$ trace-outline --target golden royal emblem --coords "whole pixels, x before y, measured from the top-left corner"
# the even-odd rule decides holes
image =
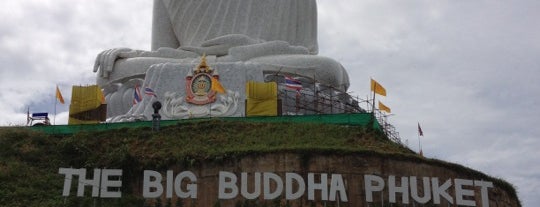
[[[207,65],[206,61],[206,57],[207,56],[203,55],[199,64],[195,69],[186,76],[186,102],[198,105],[202,105],[215,102],[216,98],[216,91],[212,90],[212,84],[213,78],[218,81],[219,77],[215,71]]]

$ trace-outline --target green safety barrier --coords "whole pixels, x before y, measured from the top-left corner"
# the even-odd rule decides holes
[[[348,114],[332,114],[310,115],[280,116],[239,117],[224,117],[204,118],[200,118],[176,120],[164,120],[160,121],[160,126],[163,127],[186,123],[212,120],[235,121],[255,122],[276,123],[312,123],[333,124],[359,126],[365,126],[367,127],[371,125],[374,129],[379,130],[381,129],[379,124],[371,113],[350,113]],[[108,123],[75,125],[61,125],[39,126],[28,127],[34,130],[50,134],[71,134],[79,132],[87,131],[91,132],[96,131],[102,131],[114,129],[147,127],[152,128],[152,121],[138,121],[136,122]]]

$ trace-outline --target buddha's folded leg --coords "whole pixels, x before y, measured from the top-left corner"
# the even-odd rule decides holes
[[[330,58],[321,56],[311,55],[293,54],[295,55],[281,55],[267,56],[250,59],[246,62],[253,62],[270,66],[264,69],[265,72],[279,72],[295,74],[315,79],[317,81],[335,88],[342,91],[346,91],[349,86],[349,78],[347,72],[340,63]]]

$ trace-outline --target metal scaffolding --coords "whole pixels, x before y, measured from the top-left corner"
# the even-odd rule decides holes
[[[364,99],[352,96],[346,92],[331,86],[320,83],[316,79],[303,77],[291,74],[281,73],[283,74],[267,74],[264,81],[275,81],[278,85],[278,97],[280,110],[278,110],[280,115],[305,115],[328,114],[361,113],[372,113],[375,120],[379,123],[384,134],[391,140],[405,147],[400,136],[395,127],[388,121],[388,117],[394,114],[387,114],[373,107],[373,100],[368,98]],[[292,76],[302,85],[295,88],[287,86],[285,79],[286,76]],[[362,109],[361,105],[366,107]]]

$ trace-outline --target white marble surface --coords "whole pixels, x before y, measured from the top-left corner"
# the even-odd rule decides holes
[[[127,48],[117,48],[106,50],[97,55],[94,70],[97,74],[97,84],[104,89],[109,102],[108,117],[131,116],[139,116],[148,118],[149,105],[128,108],[133,96],[133,87],[138,84],[152,85],[164,98],[165,92],[175,89],[179,77],[170,71],[173,64],[180,71],[187,70],[199,62],[201,55],[206,54],[213,65],[222,73],[220,67],[234,75],[239,72],[246,74],[261,74],[259,78],[262,82],[262,73],[286,73],[315,79],[321,83],[345,92],[349,86],[349,78],[347,72],[339,62],[327,57],[318,56],[317,35],[317,9],[315,0],[196,0],[154,0],[152,39],[152,51],[135,50]],[[185,118],[182,113],[188,109],[171,110],[165,118]],[[223,112],[223,108],[210,108],[209,113],[239,116],[237,112]],[[225,79],[230,86],[243,85],[247,79]],[[204,109],[188,112],[189,116],[205,116]],[[170,101],[181,101],[173,96],[183,96],[175,90],[176,94],[168,93]],[[221,101],[227,104],[229,99],[242,98],[231,94]]]
[[[213,103],[202,105],[197,105],[186,102],[186,76],[198,65],[189,63],[184,64],[176,63],[155,64],[148,70],[145,80],[137,79],[129,81],[124,85],[120,86],[118,91],[110,92],[106,98],[108,103],[123,103],[121,104],[112,104],[108,109],[109,119],[110,122],[144,120],[152,120],[151,116],[153,112],[152,103],[156,101],[160,101],[164,107],[160,111],[163,120],[203,117],[213,117],[230,116],[237,117],[244,116],[245,104],[245,83],[250,80],[257,81],[263,81],[263,73],[259,64],[237,62],[235,63],[220,63],[212,64],[211,67],[219,74],[220,82],[226,90],[225,94],[217,93],[217,100]],[[135,84],[140,84],[143,101],[134,105],[132,103]],[[157,97],[144,94],[143,89],[148,86],[156,93]]]

